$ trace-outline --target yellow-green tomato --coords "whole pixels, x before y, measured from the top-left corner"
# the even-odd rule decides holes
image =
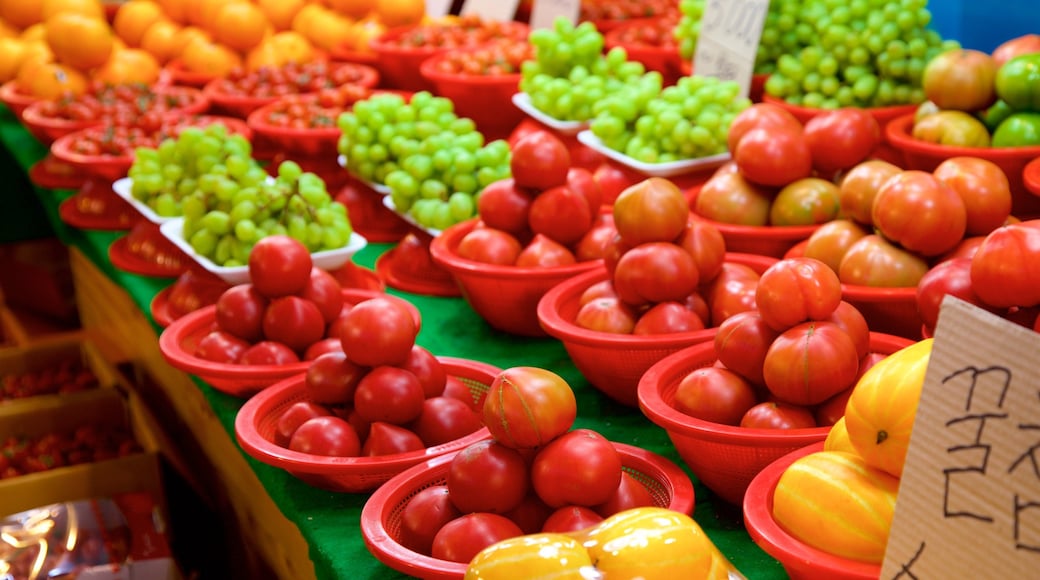
[[[993,147],[1019,147],[1040,145],[1040,113],[1030,112],[1019,112],[1011,115],[1001,122],[993,134],[992,143]]]
[[[840,189],[835,183],[821,178],[807,177],[795,181],[783,187],[773,200],[770,207],[770,224],[776,226],[795,226],[820,224],[833,220],[838,216],[840,208]]]
[[[586,580],[599,577],[593,568],[590,555],[578,540],[568,535],[553,533],[541,533],[515,537],[495,543],[480,552],[470,561],[463,580],[513,580],[517,579],[542,580]]]
[[[966,112],[953,110],[944,110],[926,116],[914,123],[912,136],[916,139],[943,145],[970,147],[988,147],[990,143],[990,135],[985,125],[982,121]]]

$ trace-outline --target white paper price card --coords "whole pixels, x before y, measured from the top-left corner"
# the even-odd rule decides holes
[[[519,2],[519,0],[466,0],[460,10],[460,15],[475,15],[484,20],[493,21],[510,21],[514,19]]]
[[[452,0],[425,0],[426,12],[427,16],[434,18],[439,18],[447,15],[450,11],[452,4]]]
[[[562,17],[573,23],[577,23],[580,13],[580,0],[534,0],[531,12],[530,25],[532,29],[543,28],[551,28],[558,17]]]
[[[769,6],[769,0],[706,0],[701,19],[700,31],[694,55],[693,70],[696,75],[735,81],[741,86],[741,97],[749,94],[758,46]]]
[[[1035,578],[1040,567],[1040,367],[1036,364],[1040,353],[1040,335],[948,295],[943,301],[932,350],[907,455],[880,579],[997,578]]]

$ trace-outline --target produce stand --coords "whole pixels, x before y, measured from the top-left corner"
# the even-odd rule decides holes
[[[267,570],[282,578],[392,578],[405,577],[378,562],[365,547],[359,528],[361,510],[369,494],[338,494],[313,488],[283,471],[255,461],[242,452],[234,438],[234,418],[244,400],[221,393],[200,380],[168,366],[158,347],[159,326],[150,315],[150,303],[173,280],[126,273],[112,265],[107,248],[125,232],[83,230],[67,226],[59,217],[58,204],[76,192],[30,187],[24,173],[48,151],[30,135],[6,108],[0,112],[0,141],[17,163],[4,165],[5,214],[39,202],[55,235],[68,246],[80,318],[84,331],[105,344],[116,360],[129,362],[138,374],[137,386],[166,434],[161,451],[200,495],[213,505],[230,541],[230,565],[235,571],[250,570],[241,577],[259,577]],[[611,440],[653,451],[675,462],[690,474],[662,429],[652,424],[638,409],[621,406],[593,388],[576,369],[559,341],[552,338],[523,338],[495,331],[461,298],[427,296],[387,290],[412,302],[422,313],[422,327],[416,342],[435,354],[479,360],[504,368],[521,365],[548,368],[568,380],[578,399],[578,417],[574,427],[594,429]],[[744,527],[740,507],[726,504],[695,480],[696,504],[694,517],[717,546],[745,576],[754,579],[786,578],[783,568],[752,542]],[[353,257],[356,264],[369,268],[394,244],[371,243]]]

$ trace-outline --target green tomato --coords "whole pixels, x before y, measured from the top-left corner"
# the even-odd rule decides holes
[[[1022,112],[1013,114],[1003,121],[993,133],[991,143],[992,147],[1015,147],[1040,145],[1040,113]]]
[[[977,113],[977,116],[984,124],[991,133],[1006,119],[1015,112],[1004,100],[998,100],[988,108]]]
[[[1018,56],[1009,60],[998,69],[995,80],[997,96],[1006,102],[1013,110],[1033,110],[1040,111],[1040,53],[1032,53]]]

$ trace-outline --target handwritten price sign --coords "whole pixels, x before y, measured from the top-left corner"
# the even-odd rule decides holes
[[[580,15],[580,0],[533,0],[530,22],[531,29],[540,28],[551,28],[556,18],[561,17],[565,18],[571,22],[576,23]]]
[[[519,2],[519,0],[467,0],[461,8],[460,15],[478,15],[482,20],[499,21],[510,21],[514,19]]]
[[[952,578],[1033,578],[1040,569],[1040,371],[1036,364],[1040,335],[952,297],[945,298],[935,333],[935,339],[902,477],[881,579]]]
[[[737,82],[741,88],[741,96],[747,96],[750,88],[758,46],[770,0],[707,0],[702,14],[700,31],[694,56],[693,69],[698,76],[708,76]]]
[[[452,0],[426,0],[426,14],[432,18],[437,18],[442,17],[449,13],[452,5]]]

